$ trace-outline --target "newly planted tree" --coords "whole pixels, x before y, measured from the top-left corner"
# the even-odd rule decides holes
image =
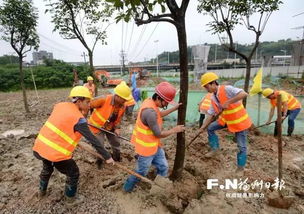
[[[93,77],[94,75],[93,54],[98,41],[101,41],[104,46],[106,43],[106,31],[109,25],[110,19],[113,11],[105,2],[97,0],[88,0],[84,1],[80,0],[49,0],[49,7],[46,11],[52,13],[52,22],[55,24],[54,31],[58,31],[61,36],[65,39],[78,39],[87,51],[89,58],[89,62],[91,74]]]
[[[17,54],[19,59],[19,63],[20,83],[23,94],[24,107],[26,112],[29,113],[29,108],[27,100],[26,92],[24,84],[24,73],[22,63],[26,53],[30,51],[33,48],[38,49],[39,43],[39,38],[36,31],[38,16],[37,9],[33,5],[32,0],[4,0],[3,4],[0,8],[0,23],[2,34],[1,38],[6,41],[9,42]]]
[[[167,22],[172,24],[175,26],[177,33],[179,49],[180,67],[180,94],[179,101],[183,104],[178,110],[178,124],[185,124],[188,90],[188,68],[187,43],[186,28],[185,17],[188,6],[190,0],[185,0],[179,1],[179,5],[176,0],[159,0],[155,1],[143,0],[131,0],[127,1],[117,0],[106,0],[112,3],[121,13],[117,17],[117,21],[123,20],[128,21],[132,18],[134,19],[137,25],[148,24],[152,22]],[[182,173],[184,163],[185,151],[185,135],[183,132],[177,134],[177,141],[175,161],[171,178],[176,179],[180,177]]]
[[[249,84],[251,67],[251,60],[259,44],[260,38],[272,13],[273,12],[279,9],[279,6],[282,2],[279,0],[199,0],[198,11],[207,13],[211,16],[213,20],[209,23],[210,29],[214,34],[218,34],[221,43],[224,48],[229,51],[235,53],[245,60],[246,64],[246,71],[244,89],[247,93],[249,88]],[[235,35],[233,35],[233,30],[239,25],[244,25],[249,32],[253,33],[254,37],[255,37],[252,48],[247,55],[237,50],[235,40]],[[222,36],[223,32],[227,34],[228,40],[226,43]],[[246,107],[246,99],[244,99],[244,104]],[[258,20],[255,22],[252,20]]]

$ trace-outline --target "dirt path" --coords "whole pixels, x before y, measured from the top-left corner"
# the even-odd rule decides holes
[[[132,194],[127,194],[122,191],[122,185],[128,175],[112,166],[105,166],[99,171],[95,165],[95,158],[79,148],[76,150],[74,158],[78,165],[81,173],[78,193],[84,196],[84,202],[76,207],[70,208],[66,207],[63,198],[63,193],[65,177],[55,171],[50,181],[47,197],[39,200],[35,195],[38,185],[38,178],[41,168],[41,162],[33,157],[31,148],[37,133],[51,112],[54,103],[66,100],[69,89],[39,91],[40,98],[38,104],[34,92],[27,93],[31,106],[31,112],[27,117],[24,113],[21,93],[17,92],[11,93],[0,93],[0,206],[1,213],[131,213],[214,213],[304,213],[304,149],[303,136],[284,137],[284,142],[288,143],[283,149],[283,178],[286,183],[284,193],[295,197],[294,203],[289,210],[276,209],[267,205],[266,198],[226,198],[225,193],[230,192],[215,188],[207,191],[206,185],[207,179],[216,178],[220,181],[229,178],[236,178],[235,170],[236,154],[237,149],[236,144],[232,141],[233,136],[225,131],[220,131],[221,151],[219,155],[212,159],[205,159],[204,154],[208,152],[207,138],[206,133],[198,138],[186,153],[185,168],[183,175],[180,181],[174,183],[176,195],[171,195],[164,199],[149,193],[150,185],[141,182]],[[250,141],[248,145],[248,167],[243,176],[251,181],[258,180],[274,180],[277,176],[277,146],[276,141],[272,136],[266,135],[256,136],[250,132]],[[123,164],[131,169],[135,166],[134,152],[131,146],[122,141]],[[163,141],[168,155],[170,170],[172,169],[175,153],[175,135]],[[12,129],[23,129],[26,133],[15,137],[3,137],[1,133]],[[129,138],[132,131],[132,122],[124,121],[123,136]],[[186,134],[188,141],[196,134],[196,127],[188,127]],[[271,190],[263,190],[265,197],[270,194]],[[148,175],[152,180],[155,176],[153,171]]]

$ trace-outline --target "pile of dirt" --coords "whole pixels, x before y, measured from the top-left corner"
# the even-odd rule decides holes
[[[208,179],[215,178],[220,182],[226,179],[238,178],[236,172],[236,160],[237,146],[233,139],[233,135],[225,130],[219,131],[221,149],[219,154],[214,158],[208,159],[204,156],[209,150],[207,133],[203,133],[189,148],[186,153],[183,175],[178,181],[172,182],[164,179],[165,184],[173,188],[164,190],[165,195],[159,189],[154,193],[151,185],[141,182],[132,193],[123,193],[122,188],[123,184],[129,175],[111,165],[104,165],[102,169],[98,170],[95,164],[95,157],[79,148],[75,152],[74,158],[80,168],[79,194],[85,197],[81,204],[71,208],[66,206],[63,195],[65,177],[55,170],[50,181],[47,196],[41,199],[36,196],[42,163],[32,156],[32,147],[37,133],[49,115],[54,104],[66,100],[69,89],[39,91],[40,98],[38,99],[33,91],[28,93],[29,103],[34,103],[28,116],[24,112],[21,92],[7,93],[1,93],[0,105],[0,207],[1,213],[133,213],[263,213],[279,213],[284,211],[269,206],[267,202],[267,197],[276,190],[272,189],[257,191],[263,193],[265,197],[261,198],[229,198],[226,194],[234,191],[215,188],[208,190],[206,185]],[[298,135],[290,137],[284,136],[283,140],[286,144],[283,149],[283,177],[285,184],[284,195],[295,197],[294,203],[285,213],[304,213],[303,199],[304,195],[304,179],[303,136]],[[272,136],[263,134],[257,135],[253,132],[249,133],[247,170],[241,175],[242,179],[248,178],[249,183],[261,180],[268,182],[274,181],[278,175],[277,164],[277,140]],[[134,149],[128,142],[122,141],[122,164],[132,170],[135,166]],[[176,148],[176,136],[170,136],[162,141],[167,155],[171,173],[174,162]],[[134,121],[123,121],[122,136],[130,138],[132,132]],[[187,143],[194,137],[197,131],[196,127],[187,127],[186,135]],[[15,129],[25,130],[23,134],[15,136],[11,135],[5,137],[1,135],[6,131]],[[155,176],[155,170],[151,169],[148,177],[153,180]],[[99,93],[106,93],[104,90]]]

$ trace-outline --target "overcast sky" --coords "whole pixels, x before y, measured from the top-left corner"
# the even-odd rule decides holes
[[[98,43],[94,53],[94,65],[119,64],[120,58],[119,54],[122,48],[127,52],[127,61],[140,61],[154,57],[159,53],[166,51],[174,51],[178,49],[177,37],[175,28],[172,24],[166,23],[153,23],[137,27],[133,22],[125,23],[122,28],[122,23],[112,24],[108,29],[108,37],[107,41],[108,45],[104,46]],[[38,8],[39,12],[39,25],[37,30],[40,37],[40,46],[39,50],[45,50],[53,53],[54,58],[63,60],[69,62],[75,62],[84,61],[82,54],[85,50],[78,40],[63,40],[57,32],[52,32],[53,28],[51,21],[50,15],[44,13],[46,8],[44,0],[34,0],[34,6]],[[283,0],[280,10],[273,13],[260,40],[263,41],[276,41],[282,39],[291,39],[296,40],[302,37],[303,29],[296,30],[291,28],[302,26],[304,25],[304,14],[294,17],[293,16],[304,12],[304,0]],[[187,35],[188,45],[192,45],[208,43],[219,43],[217,36],[207,32],[208,28],[206,25],[210,20],[208,16],[197,13],[196,9],[197,5],[197,1],[191,0],[187,11],[186,18]],[[242,44],[248,43],[252,43],[254,37],[252,33],[248,33],[248,31],[241,26],[235,30],[235,41]],[[15,51],[10,47],[10,44],[0,40],[0,56],[6,54],[11,54]],[[32,61],[32,54],[28,53],[25,61]],[[1,5],[4,0],[0,0]]]

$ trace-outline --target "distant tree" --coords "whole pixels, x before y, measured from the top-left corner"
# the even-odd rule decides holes
[[[118,0],[106,0],[109,2],[113,3],[114,6],[122,12],[117,17],[117,21],[123,20],[128,22],[133,17],[137,25],[148,24],[152,22],[167,22],[173,24],[175,27],[177,32],[179,48],[180,76],[180,95],[179,102],[184,103],[178,110],[178,124],[185,124],[188,90],[188,70],[187,41],[185,17],[188,6],[190,0],[185,0],[179,1],[179,5],[176,0],[155,0],[151,1],[147,0],[130,0],[126,1]],[[185,151],[185,133],[177,133],[177,141],[175,161],[171,178],[176,179],[180,177],[182,173],[184,163]]]
[[[17,56],[11,55],[3,55],[5,56],[1,56],[0,59],[0,65],[15,64],[17,64],[19,62],[19,58]]]
[[[245,60],[246,64],[246,72],[244,90],[248,93],[249,85],[251,64],[251,60],[259,44],[260,38],[273,11],[279,10],[279,5],[283,2],[279,0],[209,0],[199,0],[198,11],[201,12],[206,12],[212,17],[213,21],[209,22],[210,29],[214,34],[218,34],[220,41],[223,47],[231,52],[235,53]],[[255,34],[255,41],[253,46],[251,50],[248,55],[246,55],[238,50],[234,40],[233,31],[237,25],[244,25],[247,29]],[[258,22],[255,26],[251,22],[254,16],[258,16]],[[226,33],[228,37],[227,43],[221,36],[222,33]],[[244,106],[246,106],[246,98],[244,101]]]
[[[3,4],[0,8],[0,21],[1,29],[3,33],[2,39],[10,43],[12,47],[16,52],[18,56],[19,60],[20,83],[23,94],[24,107],[26,112],[29,113],[29,109],[24,82],[24,75],[22,63],[23,59],[26,55],[24,55],[33,48],[38,49],[39,43],[39,38],[36,32],[37,23],[38,17],[37,9],[33,5],[32,0],[4,0]]]
[[[49,0],[49,7],[46,11],[52,13],[52,22],[55,24],[54,31],[58,31],[61,36],[65,39],[78,39],[87,51],[89,57],[90,71],[92,76],[94,76],[93,55],[97,42],[100,41],[104,44],[106,44],[106,31],[109,25],[109,22],[113,11],[105,2],[97,0],[85,0],[87,1],[79,0]],[[93,41],[92,45],[88,41]]]

